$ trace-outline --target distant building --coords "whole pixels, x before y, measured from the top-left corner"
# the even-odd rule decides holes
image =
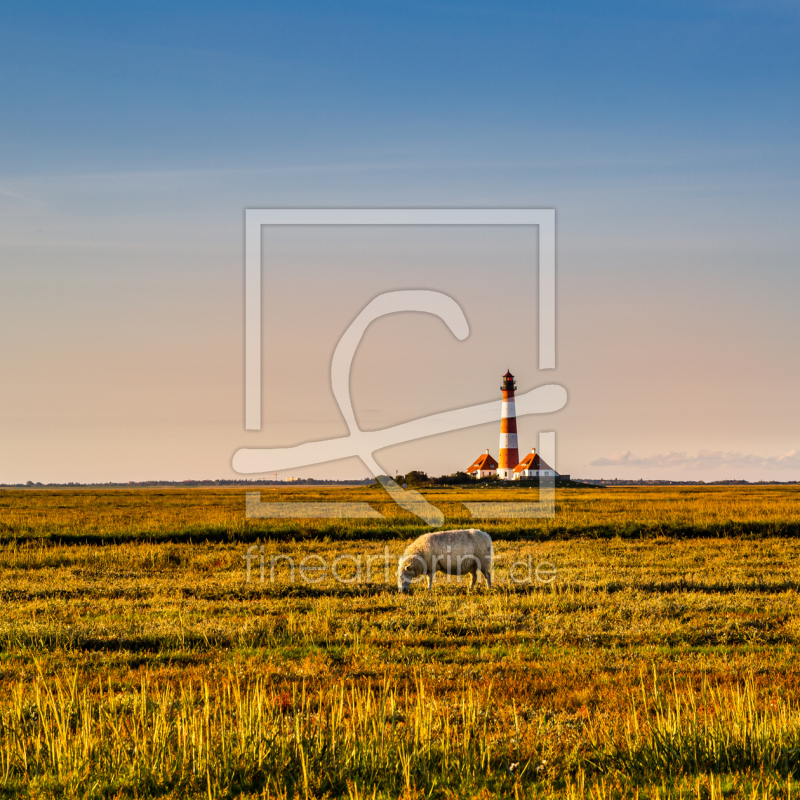
[[[531,479],[543,477],[558,477],[558,473],[542,460],[533,447],[533,449],[514,469],[513,479]]]
[[[534,448],[523,460],[519,462],[515,406],[515,386],[514,376],[509,371],[503,376],[499,462],[494,460],[487,449],[466,471],[471,477],[482,478],[496,475],[503,480],[532,480],[549,477],[568,482],[569,475],[560,475],[550,466],[541,459]]]
[[[496,474],[498,465],[497,461],[489,454],[488,448],[483,455],[482,455],[466,470],[467,474],[478,479],[492,476]]]

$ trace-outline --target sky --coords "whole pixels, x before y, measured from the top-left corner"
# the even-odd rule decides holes
[[[340,336],[365,305],[380,292],[426,288],[446,293],[462,306],[471,334],[461,342],[430,314],[400,313],[372,323],[353,361],[350,396],[361,428],[372,430],[500,397],[500,376],[510,367],[523,391],[550,382],[566,387],[569,403],[556,413],[519,419],[520,449],[526,453],[541,431],[556,431],[557,470],[580,478],[800,480],[800,224],[800,5],[789,0],[664,2],[432,2],[28,3],[9,1],[0,16],[0,483],[233,478],[232,455],[241,447],[285,447],[348,433],[330,387],[330,359]],[[536,228],[276,229],[264,235],[262,431],[244,430],[244,213],[246,208],[555,208],[557,224],[557,368],[538,370]],[[463,469],[487,448],[497,457],[499,425],[491,424],[386,448],[375,456],[388,475],[415,469],[438,475]],[[293,470],[295,476],[366,478],[365,466],[355,458]]]

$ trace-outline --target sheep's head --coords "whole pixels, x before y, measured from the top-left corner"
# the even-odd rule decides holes
[[[398,583],[398,591],[405,592],[413,580],[421,575],[425,574],[425,562],[418,556],[413,556],[409,558],[404,557],[400,559],[397,575]]]

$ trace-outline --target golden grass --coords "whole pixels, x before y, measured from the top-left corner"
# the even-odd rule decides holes
[[[1,715],[0,777],[6,787],[84,797],[133,794],[172,796],[235,796],[244,791],[269,797],[372,796],[555,796],[629,795],[636,778],[660,777],[667,797],[677,774],[691,772],[692,780],[678,780],[678,791],[705,785],[720,792],[722,779],[752,789],[767,778],[775,788],[791,785],[791,775],[798,765],[800,711],[794,703],[759,695],[749,681],[740,689],[713,690],[704,683],[699,696],[676,685],[665,698],[654,685],[655,709],[650,716],[648,689],[621,715],[585,712],[569,718],[540,711],[526,714],[514,701],[499,704],[486,684],[445,694],[435,691],[417,676],[411,688],[400,689],[388,679],[367,688],[341,682],[310,692],[304,683],[281,693],[258,679],[245,683],[229,673],[212,691],[207,682],[154,688],[146,678],[132,691],[117,691],[98,680],[97,686],[80,688],[78,678],[48,682],[40,674],[32,685],[17,684]]]
[[[467,591],[467,583],[438,577],[433,593],[421,587],[402,597],[380,569],[352,583],[336,582],[328,571],[311,584],[281,565],[269,581],[269,557],[286,553],[298,562],[307,556],[396,557],[421,527],[369,490],[290,490],[288,498],[358,497],[385,509],[396,535],[387,523],[340,523],[342,536],[317,522],[245,521],[243,490],[5,492],[0,494],[0,796],[203,797],[789,797],[800,769],[799,627],[800,539],[768,534],[770,524],[786,530],[798,523],[797,492],[787,486],[693,489],[577,490],[560,494],[557,520],[518,522],[495,531],[496,588]],[[509,581],[510,563],[552,563],[557,573],[552,583]],[[441,490],[450,522],[463,499],[510,497],[508,490]],[[262,584],[256,560],[247,583],[245,551],[263,546],[267,578]],[[737,526],[755,525],[748,536],[724,536]],[[354,577],[352,561],[341,569],[346,580]]]
[[[151,538],[161,541],[212,541],[330,537],[363,539],[414,535],[427,529],[422,521],[395,505],[381,488],[263,487],[259,489],[183,489],[179,488],[129,489],[0,490],[0,541],[40,539],[51,541],[96,541]],[[556,518],[521,520],[473,520],[462,503],[472,501],[511,502],[538,497],[538,489],[479,487],[467,489],[422,489],[424,496],[444,512],[447,526],[478,525],[499,538],[547,539],[581,535],[602,537],[652,535],[703,537],[734,535],[794,535],[800,533],[800,485],[745,486],[627,487],[557,490]],[[365,501],[385,516],[384,520],[247,520],[244,516],[245,491],[262,491],[264,501]]]

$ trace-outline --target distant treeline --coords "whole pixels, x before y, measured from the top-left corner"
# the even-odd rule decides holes
[[[0,484],[0,488],[48,488],[52,489],[63,488],[123,488],[174,487],[183,488],[195,486],[263,486],[267,485],[288,486],[314,485],[350,486],[371,485],[375,483],[374,479],[351,480],[298,479],[286,480],[240,479],[208,479],[204,480],[160,481],[156,480],[120,482],[90,483],[71,482],[67,483],[45,483],[29,481],[25,483],[11,484]]]
[[[375,486],[376,479],[332,480],[307,478],[286,480],[240,479],[216,479],[173,481],[159,480],[95,483],[46,483],[29,481],[15,484],[0,484],[0,489],[13,488],[55,489],[64,488],[98,488],[203,487],[228,486],[235,487],[280,486]],[[749,481],[741,479],[732,479],[712,481],[685,481],[661,479],[588,479],[559,476],[556,485],[565,486],[714,486],[759,485],[799,485],[800,481],[795,480],[789,481]],[[429,477],[422,471],[413,471],[405,475],[397,475],[394,479],[400,483],[412,486],[464,486],[480,484],[515,485],[523,486],[528,482],[515,482],[501,481],[495,476],[478,480],[462,472],[436,477]]]

